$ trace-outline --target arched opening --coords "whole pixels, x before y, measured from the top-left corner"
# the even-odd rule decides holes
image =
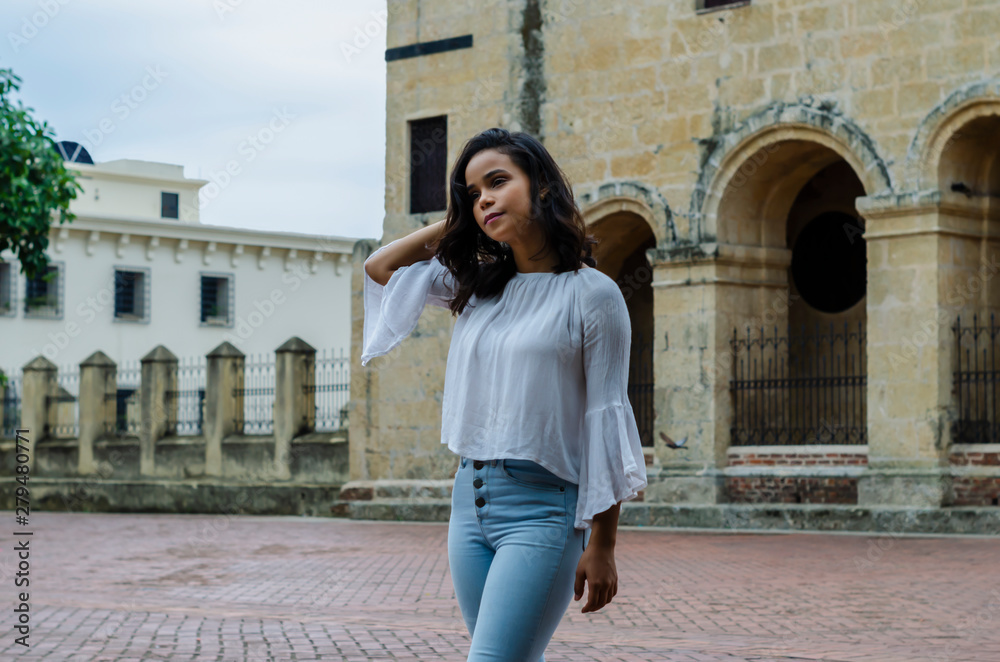
[[[943,146],[938,167],[938,183],[941,191],[951,191],[970,197],[1000,197],[1000,115],[994,114],[973,119],[954,132]]]
[[[866,251],[863,220],[854,207],[857,198],[865,195],[865,187],[849,157],[832,144],[798,138],[773,142],[753,141],[719,170],[729,177],[718,199],[715,228],[719,243],[732,244],[733,280],[743,291],[727,298],[720,316],[730,333],[733,416],[730,445],[866,444],[865,338],[866,334]]]
[[[1000,390],[996,382],[996,366],[1000,361],[1000,279],[997,274],[1000,257],[1000,104],[972,106],[945,124],[936,137],[940,155],[936,173],[941,199],[940,224],[953,230],[945,239],[947,250],[942,252],[939,268],[945,288],[943,303],[952,314],[953,351],[956,355],[948,358],[954,372],[954,403],[957,415],[951,433],[952,443],[1000,443]]]
[[[598,269],[614,280],[619,286],[628,309],[632,331],[629,368],[628,397],[633,409],[643,446],[653,446],[653,312],[652,269],[646,257],[646,250],[655,247],[656,241],[651,227],[645,218],[631,211],[612,211],[590,224],[588,230],[599,240],[593,251]]]

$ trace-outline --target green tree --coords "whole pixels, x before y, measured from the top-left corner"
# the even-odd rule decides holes
[[[69,204],[83,188],[66,168],[53,139],[54,133],[44,120],[40,126],[32,116],[33,108],[25,108],[19,99],[15,106],[10,94],[20,88],[21,79],[9,69],[0,69],[0,252],[8,248],[20,262],[22,272],[29,278],[44,272],[49,262],[46,254],[50,226],[54,215],[58,215],[59,223],[71,222],[76,216],[69,212]]]

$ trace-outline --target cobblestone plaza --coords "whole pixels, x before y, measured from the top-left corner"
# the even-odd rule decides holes
[[[32,517],[30,648],[16,645],[11,597],[2,615],[1,659],[110,662],[170,660],[256,661],[369,660],[465,660],[470,640],[455,600],[446,554],[447,524],[355,521],[340,519],[210,515],[147,515],[38,512]],[[698,532],[624,527],[619,531],[616,553],[620,590],[612,602],[596,613],[580,614],[584,601],[572,602],[546,653],[546,661],[785,662],[994,662],[1000,658],[1000,586],[995,570],[1000,560],[997,538],[794,533]],[[11,534],[4,531],[0,569],[8,596],[12,596],[16,562]]]

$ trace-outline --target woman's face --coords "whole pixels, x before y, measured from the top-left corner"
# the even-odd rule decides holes
[[[485,234],[496,241],[513,245],[536,242],[537,225],[530,224],[531,201],[530,196],[530,183],[526,174],[516,166],[508,156],[493,149],[479,151],[470,161],[466,168],[465,176],[476,222]],[[496,218],[486,219],[491,215],[500,213]]]

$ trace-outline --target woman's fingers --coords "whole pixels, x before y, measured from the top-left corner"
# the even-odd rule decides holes
[[[586,604],[582,611],[584,613],[590,611],[597,611],[611,601],[611,593],[609,589],[603,585],[597,586],[591,584],[589,588],[588,599]]]

